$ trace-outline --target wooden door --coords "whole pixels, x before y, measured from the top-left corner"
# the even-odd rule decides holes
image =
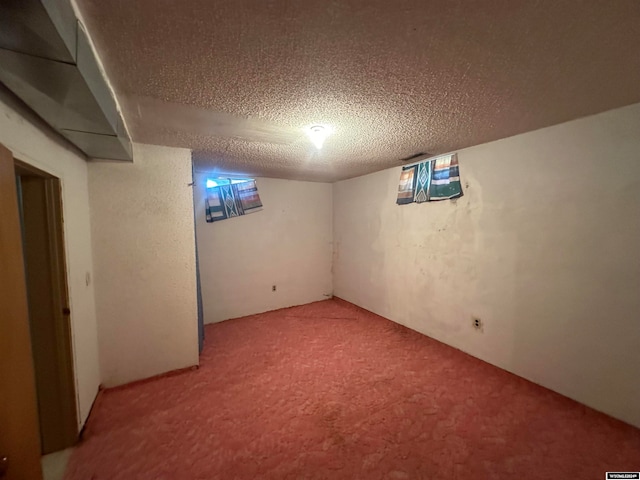
[[[6,472],[2,480],[41,480],[42,476],[34,372],[31,349],[22,243],[17,198],[14,162],[10,151],[0,144],[0,458],[7,456]]]

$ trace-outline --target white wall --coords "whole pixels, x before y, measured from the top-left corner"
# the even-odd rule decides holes
[[[93,273],[87,175],[87,165],[82,155],[9,95],[5,90],[0,90],[0,142],[13,152],[13,156],[61,179],[67,271],[70,301],[72,338],[78,410],[78,428],[84,424],[97,393],[100,382],[96,319],[93,284],[86,285],[86,275]]]
[[[640,427],[640,254],[640,103],[575,121],[460,151],[459,160],[465,196],[457,200],[400,206],[395,204],[400,167],[337,183],[334,187],[334,294],[384,316],[632,424]],[[471,326],[472,314],[484,320],[484,333],[475,332]]]
[[[241,217],[206,224],[205,213],[205,190],[206,174],[197,173],[195,188],[198,248],[205,324],[325,299],[332,294],[332,184],[260,178],[256,180],[264,209]],[[272,285],[276,285],[276,292],[272,292]]]
[[[187,185],[191,182],[191,158],[189,150],[136,144],[134,148],[134,163],[95,162],[89,163],[89,178],[97,310],[102,381],[105,386],[113,386],[198,364],[195,250],[192,191]]]

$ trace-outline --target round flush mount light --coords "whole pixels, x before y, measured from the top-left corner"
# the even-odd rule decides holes
[[[330,135],[331,131],[328,127],[323,125],[315,124],[307,127],[306,132],[312,142],[316,147],[319,151],[321,149],[327,137]]]

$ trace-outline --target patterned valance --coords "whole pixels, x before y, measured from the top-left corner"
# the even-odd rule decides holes
[[[248,180],[237,183],[220,185],[207,188],[206,207],[206,222],[213,222],[239,216],[258,211],[263,207],[258,192],[255,180]]]
[[[450,154],[403,168],[400,178],[397,201],[399,205],[416,202],[417,203],[455,198],[463,195],[459,173],[457,154]]]

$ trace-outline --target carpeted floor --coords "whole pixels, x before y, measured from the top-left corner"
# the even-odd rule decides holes
[[[209,325],[200,369],[103,392],[89,422],[83,443],[73,452],[66,475],[66,480],[343,479],[526,479],[603,479],[606,471],[640,470],[640,431],[419,334],[339,300],[330,300]]]

